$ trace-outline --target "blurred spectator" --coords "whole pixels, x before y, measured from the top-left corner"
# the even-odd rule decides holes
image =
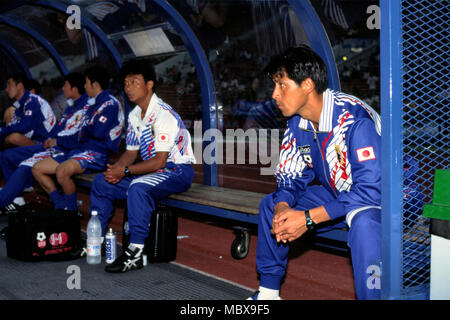
[[[368,85],[368,89],[371,94],[374,94],[377,88],[378,77],[376,75],[372,74],[370,74],[366,81],[366,82]]]

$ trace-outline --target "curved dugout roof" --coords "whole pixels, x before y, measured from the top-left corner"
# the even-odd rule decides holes
[[[113,1],[100,1],[88,0],[68,1],[64,0],[48,1],[44,0],[28,1],[21,0],[5,3],[0,10],[0,23],[8,25],[29,35],[31,40],[16,38],[9,43],[16,49],[21,49],[19,42],[25,41],[34,42],[33,49],[45,49],[56,64],[59,70],[64,74],[77,67],[76,59],[70,55],[78,54],[95,56],[101,54],[109,57],[117,68],[121,66],[122,61],[131,58],[137,54],[123,43],[130,44],[131,35],[141,31],[158,29],[169,30],[176,29],[178,37],[168,37],[176,51],[182,45],[189,51],[198,70],[204,69],[208,72],[207,60],[202,57],[202,47],[197,38],[195,31],[191,29],[183,17],[182,13],[185,9],[181,1],[166,1],[162,0],[146,1],[130,1],[125,6]],[[287,2],[301,21],[311,45],[322,57],[326,62],[329,69],[330,87],[340,88],[333,55],[326,33],[312,7],[308,2],[291,0]],[[69,7],[74,5],[80,8],[81,18],[81,35],[77,35],[75,31],[71,31],[66,28],[66,35],[61,32],[64,27],[64,23],[76,12]],[[164,17],[149,21],[133,19],[134,15],[140,11],[151,11]],[[76,44],[85,42],[84,46],[74,46],[70,47],[69,43]],[[0,28],[0,33],[10,33],[8,29]],[[149,51],[146,55],[151,56],[153,52]],[[88,42],[96,43],[89,47]],[[28,69],[34,66],[28,64]],[[155,50],[153,54],[158,54]]]
[[[309,1],[238,1],[234,2],[222,1],[222,5],[213,13],[216,20],[208,25],[208,17],[205,13],[208,8],[208,1],[202,0],[197,8],[188,1],[162,0],[103,1],[87,0],[68,1],[64,0],[49,1],[45,0],[26,1],[21,0],[7,2],[0,7],[0,47],[4,57],[14,62],[13,67],[41,80],[56,78],[69,72],[81,70],[90,63],[96,61],[117,72],[125,60],[136,58],[153,58],[157,73],[163,74],[163,81],[169,81],[165,77],[181,65],[193,65],[199,85],[203,130],[221,127],[221,120],[217,118],[217,108],[227,103],[228,93],[219,88],[225,77],[230,76],[226,66],[224,73],[220,70],[223,48],[229,44],[229,34],[219,34],[223,24],[221,19],[222,7],[243,6],[243,12],[240,23],[244,26],[234,26],[237,35],[233,37],[243,49],[251,44],[260,51],[260,57],[253,56],[260,64],[267,61],[270,54],[277,53],[287,46],[306,42],[327,62],[329,87],[339,89],[339,79],[332,49],[324,28]],[[217,180],[217,169],[215,164],[209,164],[204,166],[205,183],[212,184]],[[190,71],[181,71],[183,77],[190,78]],[[228,23],[240,18],[227,16]],[[273,36],[267,44],[268,32]],[[241,82],[252,80],[248,78],[242,78]]]

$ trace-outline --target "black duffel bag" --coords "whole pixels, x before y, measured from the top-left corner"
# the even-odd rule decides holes
[[[147,258],[148,262],[168,262],[176,259],[177,249],[178,218],[176,213],[170,207],[157,203],[155,211],[152,213],[151,222],[149,228],[149,234],[145,242],[144,254],[147,254]],[[123,229],[124,230],[122,243],[124,248],[128,247],[129,243],[129,234],[127,209],[125,206]]]
[[[7,252],[8,257],[24,261],[57,261],[72,260],[78,256],[73,253],[81,248],[81,237],[80,220],[76,212],[50,211],[23,212],[11,213],[8,217],[8,226],[5,233]]]

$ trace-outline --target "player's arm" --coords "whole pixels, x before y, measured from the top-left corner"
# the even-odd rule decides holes
[[[277,187],[274,196],[274,205],[284,201],[291,208],[295,206],[297,201],[306,190],[307,185],[314,179],[314,173],[304,160],[302,156],[298,156],[299,151],[297,147],[299,143],[295,140],[294,136],[289,127],[289,121],[288,126],[285,132],[282,143],[279,160],[275,174],[277,181]]]
[[[15,132],[24,134],[30,131],[34,128],[35,124],[42,122],[42,114],[40,114],[39,110],[31,105],[29,105],[24,111],[24,115],[20,121],[10,123],[6,126],[0,129],[0,136],[7,136],[10,134]]]
[[[129,166],[129,171],[133,174],[147,174],[165,168],[169,154],[175,144],[175,138],[179,129],[177,119],[168,111],[164,111],[159,114],[153,125],[154,139],[154,145],[148,148],[154,148],[155,152],[155,156],[147,160]]]
[[[348,160],[351,166],[351,176],[352,182],[351,189],[347,192],[341,192],[336,199],[324,205],[331,219],[333,219],[347,215],[347,222],[349,222],[348,218],[362,208],[381,208],[381,138],[377,131],[373,122],[367,118],[354,123],[347,133]]]
[[[108,135],[110,130],[115,126],[118,116],[117,116],[120,111],[120,108],[118,104],[114,102],[114,103],[105,107],[100,107],[101,111],[93,117],[95,118],[82,129],[84,130],[83,135],[87,136],[92,139],[101,140],[105,139]]]

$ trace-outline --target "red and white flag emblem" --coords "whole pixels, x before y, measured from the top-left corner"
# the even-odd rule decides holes
[[[107,120],[108,119],[104,116],[101,116],[99,119],[100,122],[105,123]]]
[[[358,161],[361,162],[369,160],[373,160],[376,159],[376,158],[373,147],[371,146],[369,147],[361,148],[356,150],[358,158]]]
[[[162,134],[158,134],[158,142],[168,143],[169,141],[169,135],[165,133],[160,133]]]

